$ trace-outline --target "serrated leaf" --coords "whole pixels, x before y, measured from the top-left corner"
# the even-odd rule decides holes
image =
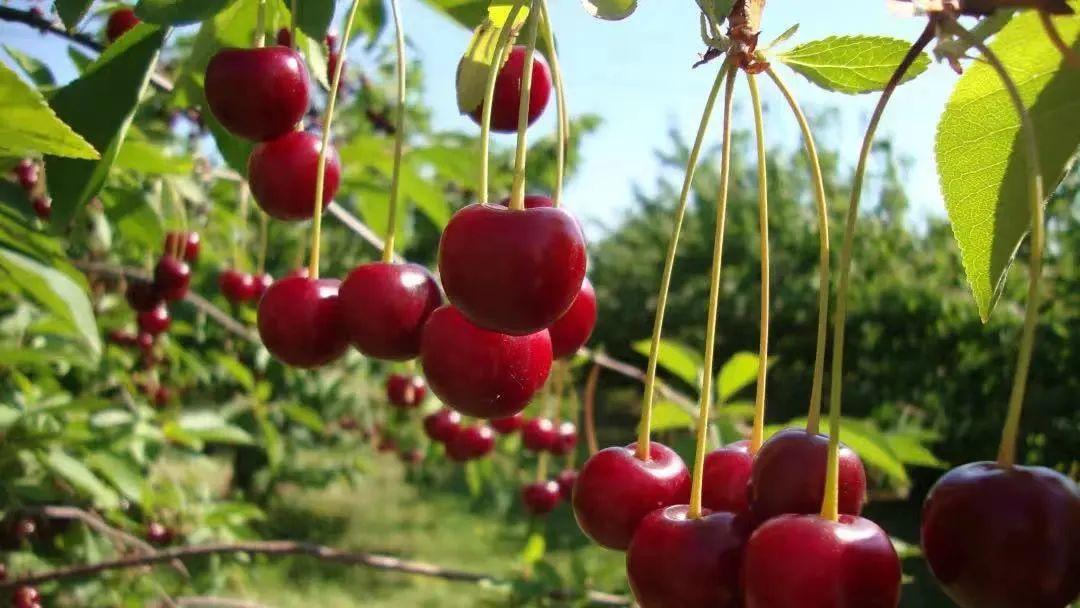
[[[226,7],[233,0],[140,0],[135,8],[136,15],[145,22],[161,25],[180,25],[196,23],[211,18]]]
[[[151,250],[159,246],[164,236],[163,222],[161,217],[148,200],[148,195],[140,191],[111,189],[100,197],[104,204],[106,216],[115,227],[118,233],[123,235],[124,245],[131,244],[143,251]]]
[[[6,52],[12,59],[27,75],[36,86],[52,86],[56,84],[55,79],[50,69],[47,64],[16,49],[4,45],[3,47]]]
[[[637,0],[581,0],[583,6],[588,14],[593,17],[605,20],[621,20],[630,16],[637,9]]]
[[[55,8],[62,22],[68,30],[74,30],[78,23],[85,15],[93,2],[93,0],[55,0]]]
[[[902,40],[880,36],[836,36],[801,44],[775,57],[815,84],[827,90],[849,94],[857,94],[882,90],[909,49],[910,43]],[[924,72],[929,65],[929,57],[922,52],[909,69],[902,82],[907,82]]]
[[[659,345],[657,360],[659,366],[678,377],[689,385],[697,387],[703,363],[699,355],[687,346],[672,340],[662,339]],[[651,344],[650,340],[641,340],[633,344],[634,350],[645,357],[649,356]]]
[[[18,75],[4,64],[0,63],[0,113],[5,118],[0,123],[0,156],[20,157],[39,153],[87,159],[99,159],[99,154],[92,146],[54,113],[39,92],[20,79]]]
[[[496,55],[499,39],[513,11],[513,3],[506,0],[495,0],[488,9],[486,18],[474,31],[473,36],[458,66],[456,84],[458,108],[461,113],[466,114],[473,112],[483,103],[488,75],[491,67],[496,61]],[[529,11],[528,6],[522,6],[515,16],[507,48],[512,46],[517,32],[527,19]],[[505,52],[503,57],[498,58],[500,67],[506,56]]]
[[[1026,172],[1027,161],[1020,135],[1019,117],[999,79],[990,66],[981,62],[970,65],[957,83],[939,122],[935,150],[941,189],[967,278],[983,321],[987,321],[1002,292],[1007,272],[1031,222]],[[990,44],[1014,78],[1035,127],[1046,194],[1052,193],[1060,182],[1080,142],[1080,122],[1074,118],[1080,113],[1080,70],[1063,65],[1062,56],[1045,35],[1036,12],[1026,12],[1014,18]],[[1080,53],[1080,20],[1064,19],[1054,21],[1067,44]]]
[[[67,454],[57,447],[43,457],[43,462],[50,471],[62,478],[75,489],[92,500],[94,505],[100,508],[109,509],[116,508],[119,504],[119,498],[117,494],[91,471],[86,465]]]

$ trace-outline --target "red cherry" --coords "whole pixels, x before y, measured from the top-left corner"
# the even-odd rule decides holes
[[[1016,466],[1007,468],[991,462],[976,462],[948,471],[935,485],[924,503],[922,519],[922,546],[931,569],[951,599],[963,608],[1060,608],[1073,602],[1080,593],[1080,491],[1074,481],[1049,468]]]
[[[745,513],[748,509],[748,485],[754,458],[749,452],[749,441],[739,441],[713,451],[705,457],[703,472],[702,503],[705,508],[715,511],[729,511],[735,513]]]
[[[405,408],[416,408],[422,403],[427,392],[426,384],[421,376],[409,376],[402,374],[392,374],[387,377],[386,386],[387,398],[392,405]]]
[[[340,296],[344,312],[345,329],[356,348],[369,357],[390,360],[409,360],[419,355],[423,327],[431,313],[442,304],[442,295],[434,278],[426,268],[416,264],[400,264],[377,262],[357,266],[342,283]]]
[[[205,79],[205,93],[208,104],[213,114],[227,130],[239,136],[255,141],[268,141],[291,132],[308,110],[310,80],[302,57],[292,49],[279,46],[239,49],[234,48],[221,50],[208,62]]]
[[[164,300],[173,301],[182,299],[187,295],[191,278],[191,271],[189,265],[185,262],[169,256],[165,256],[160,259],[154,271],[154,283],[157,291]]]
[[[171,323],[171,317],[165,303],[161,302],[157,306],[150,310],[138,313],[137,318],[137,324],[141,332],[153,336],[159,335],[167,331]]]
[[[579,472],[572,499],[576,519],[581,530],[596,543],[611,549],[625,550],[629,547],[635,530],[641,520],[656,509],[688,502],[691,482],[690,475],[679,454],[654,440],[650,445],[648,461],[639,460],[635,454],[636,445],[606,448],[590,457]]]
[[[452,436],[447,444],[447,453],[451,459],[460,462],[482,458],[494,450],[495,444],[494,433],[489,426],[481,424],[461,428]]]
[[[522,427],[525,422],[525,416],[520,412],[511,416],[493,419],[490,422],[491,426],[499,433],[505,435],[514,433]]]
[[[565,421],[560,423],[556,431],[556,438],[550,449],[553,454],[560,455],[566,455],[572,453],[576,447],[578,439],[576,426],[571,422]]]
[[[527,511],[533,515],[544,515],[551,512],[558,504],[560,497],[560,485],[555,481],[548,480],[527,484],[521,489],[521,499]]]
[[[52,206],[52,199],[49,197],[44,195],[40,195],[33,198],[32,205],[36,217],[43,221],[49,220],[51,216]]]
[[[109,330],[107,337],[108,341],[122,347],[133,347],[137,345],[137,335],[128,331],[117,329]]]
[[[292,37],[290,29],[284,27],[279,29],[276,35],[276,42],[279,46],[288,47],[292,47]]]
[[[13,534],[18,542],[24,542],[34,537],[38,530],[37,522],[33,518],[27,517],[21,517],[13,524]]]
[[[563,500],[570,502],[572,498],[573,489],[576,483],[578,476],[578,471],[571,469],[567,469],[562,471],[557,475],[556,480],[559,486],[560,496]]]
[[[162,297],[155,286],[152,282],[139,279],[135,279],[128,282],[125,294],[126,299],[130,307],[137,312],[143,312],[148,311],[158,306],[162,301]]]
[[[472,324],[454,307],[447,305],[434,310],[425,326],[421,346],[421,360],[425,375],[432,390],[444,403],[465,414],[481,418],[498,418],[512,415],[524,409],[535,393],[546,381],[551,365],[550,340],[546,331],[522,336],[510,336],[482,329]]]
[[[870,520],[852,515],[842,515],[838,521],[827,520],[817,515],[789,515],[778,516],[766,522],[752,534],[746,546],[743,567],[743,583],[746,608],[834,608],[838,607],[879,608],[894,608],[898,605],[901,581],[900,562],[887,534]]]
[[[251,274],[232,269],[226,269],[221,272],[218,277],[218,283],[220,291],[229,302],[233,304],[238,304],[255,299],[257,289]]]
[[[37,164],[29,159],[22,159],[16,166],[14,170],[15,175],[20,185],[26,192],[30,192],[35,189],[39,181],[39,170]]]
[[[527,420],[521,430],[522,443],[525,448],[534,452],[552,451],[559,440],[559,434],[552,421],[547,418],[539,417]]]
[[[333,33],[327,33],[324,39],[325,44],[329,50],[333,50],[337,48],[338,38],[337,34]]]
[[[253,300],[257,302],[274,282],[274,278],[269,273],[260,273],[253,276],[254,288],[254,295]],[[306,272],[304,276],[306,277]]]
[[[31,586],[23,585],[16,588],[12,596],[12,608],[39,608],[39,604],[41,596],[38,590]]]
[[[284,278],[294,278],[292,277],[309,278],[309,269],[306,267],[299,267],[288,273]]]
[[[153,396],[154,405],[158,407],[164,407],[173,399],[173,392],[168,387],[162,386],[158,386],[156,390],[154,391]]]
[[[690,519],[687,505],[677,505],[655,510],[647,515],[638,526],[627,552],[627,576],[634,596],[641,608],[742,608],[739,576],[743,553],[750,528],[747,522],[729,512],[705,512],[700,518]]]
[[[348,346],[347,338],[341,330],[342,316],[338,295],[339,281],[335,279],[312,279],[293,277],[275,282],[265,293],[258,306],[257,323],[259,333],[265,346],[278,360],[293,367],[310,368],[320,367],[337,359],[343,355]]]
[[[444,408],[425,417],[423,421],[423,425],[426,435],[435,442],[448,443],[457,433],[461,427],[461,415],[454,411],[448,408]]]
[[[376,447],[377,451],[381,453],[393,452],[397,450],[397,441],[391,437],[382,436],[379,440]]]
[[[556,359],[573,356],[576,352],[588,342],[596,323],[597,317],[597,307],[595,291],[587,277],[583,282],[579,293],[568,311],[549,327],[553,349],[553,355]]]
[[[515,46],[511,51],[506,61],[500,69],[496,82],[492,105],[491,129],[498,132],[511,133],[517,131],[522,82],[525,68],[526,50],[525,46]],[[535,53],[533,66],[529,100],[528,125],[532,125],[544,111],[550,98],[552,85],[550,70],[546,62],[540,53]],[[474,122],[481,125],[483,106],[482,102],[470,115]]]
[[[155,335],[148,332],[143,331],[138,334],[136,340],[136,344],[140,350],[147,354],[152,351],[155,341]]]
[[[336,74],[341,58],[340,52],[330,51],[327,56],[327,71],[328,79],[332,81]],[[342,78],[344,79],[344,74]]]
[[[6,564],[0,562],[0,581],[6,580],[8,575],[7,568]]]
[[[174,533],[170,528],[158,522],[152,522],[147,525],[146,540],[150,543],[156,545],[166,545],[171,543],[174,538]]]
[[[808,514],[819,512],[823,501],[828,447],[828,437],[818,434],[810,434],[801,429],[786,429],[776,434],[763,444],[753,462],[749,484],[750,509],[758,523],[785,513]],[[839,457],[839,509],[842,514],[859,515],[866,496],[866,478],[863,464],[855,452],[841,443]]]
[[[110,13],[106,25],[106,39],[111,43],[118,39],[141,22],[135,14],[133,10],[125,7],[117,9]]]
[[[198,232],[181,232],[173,231],[167,233],[163,245],[163,250],[166,255],[172,255],[182,249],[182,256],[185,261],[192,263],[197,260],[201,247],[201,239]]]
[[[272,217],[285,221],[300,221],[312,218],[314,211],[319,153],[321,149],[321,139],[313,134],[301,131],[292,131],[273,140],[257,145],[250,155],[248,165],[249,181],[254,197],[262,209]],[[331,145],[327,155],[323,201],[323,208],[332,201],[338,189],[340,181],[340,162],[336,151]]]

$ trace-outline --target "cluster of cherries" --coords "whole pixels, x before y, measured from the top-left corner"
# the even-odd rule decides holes
[[[236,305],[247,303],[257,303],[268,288],[273,284],[274,280],[270,274],[263,272],[253,274],[234,268],[225,268],[218,276],[218,285],[222,294],[231,304]]]
[[[51,216],[52,206],[52,201],[45,191],[44,184],[40,177],[40,167],[33,159],[21,159],[13,170],[14,176],[28,197],[35,215],[42,221],[48,221]]]

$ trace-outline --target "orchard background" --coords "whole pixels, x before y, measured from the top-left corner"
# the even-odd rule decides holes
[[[0,560],[10,575],[152,554],[165,547],[235,546],[206,556],[48,580],[39,585],[46,606],[321,606],[629,605],[622,555],[590,544],[565,503],[545,517],[532,517],[519,502],[519,487],[535,477],[539,459],[513,434],[499,437],[492,457],[458,464],[424,434],[420,420],[441,407],[433,395],[411,410],[387,404],[386,377],[416,369],[349,354],[313,372],[282,366],[259,344],[255,304],[230,302],[218,282],[224,269],[284,276],[306,264],[310,225],[268,221],[241,186],[251,145],[228,133],[204,108],[203,75],[211,55],[223,46],[247,46],[256,27],[259,0],[142,1],[139,8],[176,27],[141,25],[114,42],[106,40],[106,21],[119,2],[60,0],[0,4],[5,37],[0,61],[0,238]],[[998,444],[1023,317],[1027,248],[1024,244],[995,295],[973,294],[946,214],[914,212],[909,160],[886,135],[874,145],[854,252],[855,276],[849,295],[844,439],[868,466],[870,502],[864,512],[887,530],[904,561],[903,606],[951,606],[927,570],[918,546],[920,509],[928,489],[948,467],[991,456]],[[599,446],[627,444],[634,438],[658,285],[690,144],[690,129],[674,128],[657,151],[656,181],[629,173],[606,174],[603,179],[634,186],[633,204],[585,227],[599,315],[589,346],[568,363],[562,385],[545,388],[525,413],[579,421],[585,401],[593,405]],[[340,191],[323,222],[322,272],[341,277],[358,263],[377,259],[388,214],[395,122],[393,25],[383,0],[361,0],[352,38],[328,48],[321,33],[340,30],[349,2],[300,0],[309,10],[295,35],[316,84],[308,123],[322,125],[330,56],[346,62],[332,135],[342,166]],[[1075,117],[1052,129],[1038,125],[1063,160],[1048,169],[1046,280],[1018,459],[1080,476],[1080,298],[1080,175],[1068,168],[1080,138]],[[805,413],[815,354],[818,244],[812,175],[795,132],[768,146],[772,295],[767,433],[796,423]],[[734,128],[723,294],[718,320],[714,441],[742,439],[750,430],[757,367],[759,299],[757,179],[752,124],[743,111]],[[653,415],[653,432],[690,462],[702,358],[721,152],[709,142],[699,160],[672,285],[659,364],[664,385]],[[434,268],[441,232],[454,212],[475,200],[478,130],[466,117],[451,130],[433,128],[431,99],[453,108],[454,91],[423,91],[425,66],[410,53],[397,254]],[[202,239],[187,298],[170,305],[171,327],[148,348],[130,344],[136,317],[124,300],[127,286],[149,276],[167,234],[195,230]],[[811,106],[837,254],[853,174],[843,126],[859,103],[837,94]],[[551,192],[557,179],[557,137],[549,130],[530,135],[527,191]],[[596,166],[581,156],[605,115],[576,113],[571,87],[567,182]],[[428,0],[424,17],[471,29],[483,20],[487,1]],[[494,144],[490,185],[497,201],[510,192],[513,160],[512,137]],[[615,79],[634,64],[602,49],[588,57],[560,51],[560,62],[605,62]],[[287,2],[268,0],[266,34],[291,26]],[[583,440],[570,455],[545,458],[545,468],[573,468],[589,455]],[[765,39],[788,27],[779,1],[766,12]],[[605,201],[574,199],[569,188],[566,208],[584,218]],[[27,36],[67,45],[63,67]],[[1057,95],[1080,97],[1080,77],[1062,77]],[[41,173],[29,189],[17,177],[25,158]],[[861,25],[840,19],[831,34],[860,34]],[[1060,26],[1075,50],[1078,30],[1073,16]],[[288,541],[261,551],[242,551],[245,542]],[[51,196],[51,215],[35,212],[33,200]],[[592,391],[585,382],[595,365],[601,370]],[[697,22],[675,34],[697,39]],[[932,120],[902,127],[932,132]],[[449,44],[443,51],[454,59],[466,50]],[[669,69],[690,71],[692,57]],[[828,71],[819,80],[842,90]]]

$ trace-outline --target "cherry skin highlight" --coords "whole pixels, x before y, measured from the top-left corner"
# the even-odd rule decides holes
[[[552,450],[555,446],[559,439],[558,431],[553,423],[550,419],[542,417],[538,417],[529,420],[524,423],[521,433],[523,447],[529,450],[537,453]]]
[[[658,509],[688,502],[691,483],[689,471],[677,453],[654,440],[650,445],[648,461],[639,460],[635,454],[636,444],[625,447],[609,447],[591,456],[580,470],[572,499],[576,519],[581,530],[597,544],[611,549],[627,550],[639,523],[650,513]]]
[[[627,552],[627,576],[634,596],[641,608],[741,608],[740,573],[743,551],[750,529],[749,524],[730,512],[704,512],[700,518],[690,519],[687,505],[677,505],[655,510],[646,516],[638,526]]]
[[[197,260],[201,247],[201,239],[198,232],[191,231],[189,232],[168,232],[163,243],[163,250],[166,255],[172,255],[179,250],[181,252],[181,256],[186,262],[193,263]]]
[[[749,510],[748,487],[753,461],[749,448],[749,442],[744,440],[730,444],[707,454],[704,462],[702,496],[702,503],[704,507],[714,511],[727,511],[735,513],[745,513]]]
[[[106,38],[109,43],[113,42],[142,22],[135,14],[133,10],[125,7],[117,9],[111,12],[106,23]]]
[[[258,309],[258,330],[265,346],[278,360],[293,367],[308,368],[320,367],[337,359],[343,355],[348,346],[347,338],[341,330],[342,317],[338,295],[339,281],[332,279],[313,279],[294,277],[275,282],[266,292],[260,301]]]
[[[447,453],[452,460],[460,462],[479,459],[491,453],[495,446],[494,432],[487,425],[480,424],[472,426],[462,427],[451,437],[446,445]]]
[[[344,329],[355,347],[366,356],[380,359],[401,361],[415,358],[419,355],[424,324],[435,309],[442,305],[442,295],[434,278],[426,268],[417,264],[402,264],[378,262],[357,266],[342,283],[340,294],[344,315]]]
[[[140,332],[153,336],[157,336],[167,331],[171,323],[171,318],[168,308],[164,302],[159,302],[153,309],[137,313],[137,322]]]
[[[580,292],[586,266],[586,250],[584,237],[576,220],[562,209],[539,207],[522,210],[513,210],[497,205],[472,204],[456,212],[443,232],[439,249],[439,269],[448,300],[475,324],[486,329],[514,335],[525,335],[547,328],[567,312]]]
[[[254,278],[248,273],[232,269],[226,269],[219,274],[218,281],[219,288],[221,292],[228,301],[233,304],[238,304],[255,299],[256,291],[256,286],[254,282]]]
[[[899,601],[901,578],[900,561],[887,534],[871,520],[851,515],[843,515],[835,522],[816,515],[788,515],[772,518],[754,531],[746,545],[743,567],[743,586],[746,608],[897,608]]]
[[[496,80],[494,94],[492,99],[491,128],[495,132],[512,133],[517,132],[521,95],[522,82],[525,70],[526,50],[525,46],[516,46],[511,49],[506,61],[500,69]],[[550,69],[542,55],[537,52],[534,56],[529,98],[528,125],[532,125],[543,113],[550,99],[552,84]],[[474,122],[480,126],[482,120],[483,102],[469,114]]]
[[[159,295],[166,301],[173,301],[183,299],[187,294],[191,279],[191,271],[189,265],[185,262],[169,256],[161,257],[155,268],[154,275],[154,284]]]
[[[147,525],[146,539],[149,543],[160,546],[170,544],[174,539],[174,533],[172,529],[158,522],[152,522]]]
[[[552,453],[558,455],[566,455],[572,453],[576,447],[578,439],[576,426],[572,422],[566,421],[562,421],[556,429],[556,438],[551,447],[549,448]]]
[[[523,410],[536,392],[546,381],[551,365],[550,339],[545,331],[523,336],[510,336],[482,329],[469,322],[456,308],[446,305],[434,311],[425,325],[421,346],[421,363],[431,390],[446,404],[462,413],[479,418],[500,418],[513,415]]]
[[[571,469],[566,469],[557,474],[556,481],[559,485],[560,497],[565,501],[570,502],[572,498],[573,490],[578,477],[578,471]]]
[[[756,520],[760,522],[784,513],[810,514],[819,512],[823,501],[827,463],[828,437],[818,434],[810,434],[802,429],[786,429],[776,434],[763,444],[753,462],[749,484],[750,508]],[[864,467],[857,454],[841,443],[839,453],[839,509],[842,514],[859,515],[866,498],[866,479]]]
[[[422,403],[427,393],[427,388],[423,378],[415,375],[391,374],[386,380],[386,391],[388,400],[392,405],[404,408],[416,408]]]
[[[314,213],[319,154],[322,146],[320,138],[312,133],[300,131],[292,131],[273,140],[260,144],[253,149],[248,162],[248,177],[252,192],[259,206],[270,216],[283,221],[300,221],[312,218]],[[323,208],[332,201],[339,187],[341,167],[337,152],[331,144],[327,154],[323,199]]]
[[[548,480],[527,484],[521,489],[521,499],[527,511],[534,516],[546,515],[555,509],[560,499],[560,491],[559,484],[555,481]]]
[[[153,283],[149,281],[139,279],[135,279],[128,282],[125,293],[125,297],[128,304],[131,308],[137,312],[143,312],[151,310],[156,307],[164,300]]]
[[[500,434],[505,435],[511,434],[519,430],[525,424],[525,416],[520,412],[511,416],[492,419],[490,423],[494,430]]]
[[[302,57],[293,49],[277,46],[260,48],[240,49],[234,48],[220,50],[208,63],[205,76],[205,94],[211,112],[226,129],[232,133],[253,141],[267,141],[292,132],[308,110],[310,80]]]
[[[257,302],[274,282],[274,278],[269,273],[261,273],[253,276],[254,290],[254,295],[253,300]]]
[[[924,553],[933,573],[951,599],[963,608],[1062,608],[1080,596],[1080,491],[1072,480],[1049,468],[1017,466],[1004,467],[992,462],[975,462],[949,471],[933,487],[923,506],[921,537]]]
[[[431,440],[442,443],[448,443],[461,428],[461,415],[454,411],[448,408],[444,408],[425,417],[423,421],[423,425],[425,433]]]

